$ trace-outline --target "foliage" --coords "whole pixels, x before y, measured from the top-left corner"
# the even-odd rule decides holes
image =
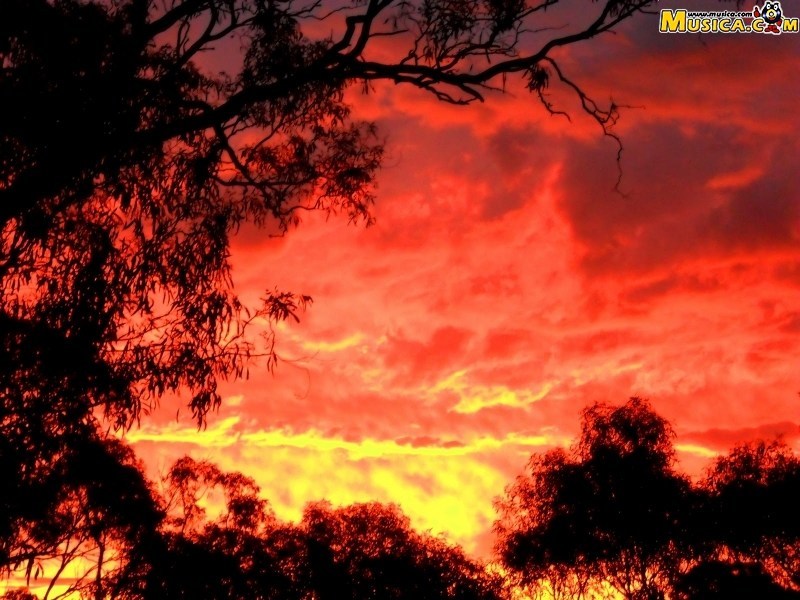
[[[678,584],[675,596],[677,600],[723,600],[731,598],[757,598],[761,600],[790,600],[800,598],[800,592],[786,589],[775,583],[759,563],[745,563],[713,561],[700,562],[681,578]]]
[[[745,443],[713,462],[704,480],[694,483],[674,470],[673,429],[644,401],[634,398],[618,408],[596,403],[584,411],[580,438],[570,450],[557,449],[531,457],[526,473],[516,480],[497,503],[501,519],[496,523],[498,556],[519,584],[535,591],[544,590],[555,598],[589,598],[609,584],[627,599],[679,598],[683,600],[738,597],[746,590],[758,598],[792,598],[800,588],[800,532],[797,527],[796,500],[800,492],[800,459],[783,441]]]
[[[91,435],[70,438],[68,446],[60,449],[58,458],[36,473],[24,473],[21,480],[10,479],[0,490],[0,514],[2,567],[9,575],[13,572],[29,581],[47,577],[49,581],[48,594],[65,574],[80,569],[84,574],[68,586],[74,591],[91,590],[102,598],[106,578],[110,572],[124,566],[133,547],[154,533],[162,519],[162,513],[154,498],[153,491],[132,451],[117,440]]]
[[[504,563],[521,574],[523,583],[530,585],[546,579],[556,593],[583,593],[591,582],[607,581],[627,598],[659,598],[661,589],[668,588],[688,550],[681,531],[690,500],[690,486],[688,480],[673,470],[672,429],[644,401],[636,398],[619,408],[596,404],[585,410],[580,439],[569,451],[557,449],[531,459],[526,474],[518,478],[498,503],[501,518],[496,525],[499,554]]]
[[[709,470],[704,486],[708,495],[704,517],[708,531],[706,542],[712,544],[712,551],[721,557],[733,557],[742,562],[758,562],[782,584],[800,589],[800,522],[797,517],[797,500],[800,496],[800,458],[783,441],[761,442],[738,445],[728,455],[718,458]]]
[[[438,600],[443,599],[486,600],[499,598],[499,581],[485,572],[482,566],[467,558],[460,549],[452,547],[440,539],[413,531],[407,518],[396,507],[372,503],[334,509],[327,503],[317,503],[307,507],[300,526],[305,533],[311,581],[319,600],[359,600],[367,598]]]
[[[336,508],[324,501],[307,505],[299,524],[280,522],[252,479],[188,457],[180,458],[165,475],[159,490],[148,482],[132,453],[121,441],[96,435],[73,439],[53,468],[27,480],[31,496],[14,496],[20,486],[0,489],[0,499],[17,521],[4,521],[3,551],[7,570],[52,592],[62,586],[84,598],[135,600],[174,598],[305,600],[419,599],[499,600],[519,589],[559,600],[600,597],[612,588],[627,598],[692,600],[733,597],[746,591],[755,598],[798,598],[797,563],[798,541],[795,504],[799,457],[782,441],[740,445],[713,463],[704,479],[693,484],[673,469],[672,429],[645,401],[634,399],[619,408],[598,404],[584,410],[581,436],[569,450],[557,449],[531,458],[528,468],[498,502],[497,547],[505,572],[492,571],[441,539],[416,530],[397,506],[369,503]],[[9,590],[5,597],[16,600],[30,598],[21,590]],[[82,576],[66,576],[76,566]]]
[[[138,599],[161,598],[235,598],[287,600],[393,598],[492,600],[499,599],[499,581],[457,549],[438,539],[415,532],[397,507],[373,503],[335,509],[328,503],[309,504],[298,526],[278,522],[263,501],[258,500],[255,483],[239,474],[222,473],[216,466],[184,457],[175,464],[168,475],[167,498],[177,499],[179,517],[167,519],[155,544],[152,539],[131,551],[139,558],[127,562],[135,567],[115,577],[113,597]],[[201,497],[209,500],[207,485],[224,487],[225,505],[218,519],[204,518],[198,504]]]

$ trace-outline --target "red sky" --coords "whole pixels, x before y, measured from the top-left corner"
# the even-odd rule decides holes
[[[624,111],[617,130],[624,142],[622,192],[614,192],[616,148],[566,95],[553,88],[552,99],[572,114],[572,122],[550,115],[513,80],[506,96],[491,95],[485,104],[463,108],[444,105],[416,90],[380,85],[367,97],[352,89],[355,116],[376,121],[387,139],[388,157],[379,178],[375,227],[354,227],[341,218],[308,217],[300,227],[277,241],[250,230],[235,241],[233,275],[243,297],[252,299],[274,287],[312,295],[315,302],[299,323],[279,327],[278,351],[285,360],[273,375],[254,365],[248,381],[228,385],[223,406],[198,433],[187,412],[176,422],[172,405],[127,435],[156,472],[186,452],[255,477],[280,517],[297,518],[305,502],[326,497],[336,504],[370,500],[398,502],[418,527],[439,532],[484,557],[491,549],[492,500],[523,468],[529,455],[570,441],[578,429],[580,409],[594,401],[621,403],[632,395],[644,396],[675,426],[681,466],[698,475],[708,458],[745,439],[782,434],[796,446],[800,437],[798,409],[800,337],[800,192],[797,176],[800,84],[796,75],[800,35],[661,35],[655,17],[641,16],[613,35],[558,54],[566,72],[598,99],[637,106]]]

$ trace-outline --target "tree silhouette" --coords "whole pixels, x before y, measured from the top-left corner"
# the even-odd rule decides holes
[[[107,585],[113,592],[110,597],[132,599],[183,598],[300,598],[296,573],[284,556],[297,553],[290,541],[298,537],[293,528],[279,524],[266,501],[259,497],[259,489],[253,480],[238,473],[225,473],[212,463],[183,457],[171,467],[165,479],[165,488],[161,499],[166,517],[150,535],[141,537],[130,549],[126,568],[119,571]]]
[[[745,443],[713,462],[704,480],[694,484],[674,469],[673,429],[645,402],[635,397],[619,408],[597,403],[584,411],[580,440],[569,450],[557,449],[531,458],[526,473],[516,480],[497,503],[501,519],[496,523],[498,555],[520,584],[562,599],[592,597],[609,584],[626,598],[640,600],[675,598],[686,600],[743,597],[786,599],[800,595],[800,533],[795,502],[800,490],[800,459],[783,441]]]
[[[432,536],[418,533],[411,528],[409,520],[396,507],[372,503],[333,509],[328,503],[316,503],[307,507],[300,526],[306,535],[310,578],[315,595],[320,600],[360,600],[365,598],[439,600],[449,599],[470,600],[499,599],[500,588],[498,579],[488,574],[482,566],[467,558],[462,551]]]
[[[0,515],[2,560],[0,566],[6,573],[15,572],[28,580],[47,580],[45,598],[59,585],[75,592],[81,591],[94,598],[106,598],[105,580],[112,572],[124,566],[129,549],[156,530],[163,517],[153,491],[132,451],[116,439],[108,439],[95,436],[72,437],[68,446],[60,450],[59,459],[47,466],[47,470],[31,480],[7,480],[0,493],[4,510]]]
[[[783,441],[741,444],[714,462],[705,479],[693,485],[673,469],[672,428],[643,401],[635,398],[619,408],[596,403],[584,411],[581,437],[569,450],[557,449],[532,458],[527,469],[498,501],[497,549],[508,572],[502,578],[437,537],[415,531],[397,506],[372,503],[336,508],[324,501],[308,505],[299,524],[279,522],[253,480],[239,473],[226,473],[212,463],[183,457],[168,470],[160,494],[146,479],[132,452],[120,441],[91,432],[74,436],[41,474],[0,487],[3,568],[46,587],[46,599],[60,586],[81,598],[136,600],[175,598],[302,600],[420,599],[499,600],[519,587],[560,599],[598,597],[610,586],[627,598],[692,600],[743,597],[783,600],[800,597],[797,578],[798,536],[795,505],[800,459]],[[3,597],[15,600],[33,598],[25,589],[8,590]],[[74,566],[79,574],[74,578],[65,574]]]
[[[559,449],[531,458],[526,474],[519,477],[497,504],[500,514],[496,529],[498,535],[497,550],[504,564],[517,572],[522,583],[529,586],[547,585],[556,597],[582,597],[593,583],[607,582],[626,598],[639,600],[663,598],[665,591],[672,587],[683,563],[692,557],[692,547],[685,531],[688,515],[694,502],[689,481],[674,470],[673,433],[668,423],[656,414],[645,401],[635,398],[619,408],[597,403],[584,411],[580,440],[568,451]]]
[[[183,458],[169,471],[164,499],[168,514],[157,535],[141,539],[143,543],[130,549],[125,569],[105,585],[112,597],[136,600],[167,598],[306,600],[349,600],[408,598],[424,600],[499,600],[500,580],[486,572],[483,566],[467,558],[461,550],[431,536],[414,531],[397,507],[372,503],[334,509],[328,502],[309,504],[299,525],[280,523],[259,496],[255,482],[237,473],[224,473],[211,463]],[[211,518],[200,503],[213,504],[215,489],[223,500]]]
[[[760,441],[735,447],[729,454],[716,460],[703,484],[707,497],[703,516],[705,525],[705,542],[710,545],[709,553],[720,559],[745,563],[756,562],[782,585],[800,590],[800,521],[797,517],[797,499],[800,495],[800,459],[783,441],[768,442]]]
[[[286,600],[303,598],[304,583],[298,579],[302,570],[298,566],[304,545],[296,527],[279,523],[265,500],[259,497],[259,490],[253,480],[238,473],[225,473],[212,463],[184,457],[173,465],[165,478],[165,486],[160,500],[164,510],[164,519],[146,535],[140,536],[128,549],[124,568],[117,570],[106,582],[108,597],[130,600],[155,600],[161,598],[199,598],[218,599],[241,598]]]
[[[0,597],[4,600],[38,600],[36,596],[32,594],[27,590],[11,590],[6,592]]]
[[[761,600],[790,600],[800,598],[800,593],[783,588],[775,583],[770,575],[757,563],[745,563],[709,561],[699,563],[680,579],[675,596],[679,600],[723,600],[733,598],[757,598]]]
[[[189,457],[184,457],[175,462],[167,475],[166,507],[172,528],[185,532],[197,531],[207,523],[206,511],[200,504],[201,499],[207,500],[214,489],[222,493],[218,501],[222,506],[220,515],[216,521],[220,526],[237,528],[247,531],[256,531],[272,523],[274,519],[267,502],[259,497],[259,489],[254,480],[239,473],[225,473],[214,464],[207,461],[196,461]]]

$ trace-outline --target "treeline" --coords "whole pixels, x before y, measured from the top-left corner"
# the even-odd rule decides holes
[[[307,505],[299,524],[278,521],[253,480],[239,473],[225,473],[211,463],[183,457],[168,472],[159,491],[146,479],[132,452],[117,440],[95,440],[85,451],[75,470],[63,474],[59,496],[44,498],[26,513],[24,500],[16,503],[17,514],[3,513],[3,526],[14,535],[3,536],[3,567],[10,582],[26,579],[31,588],[45,588],[44,597],[61,597],[67,592],[86,599],[226,599],[283,600],[396,598],[485,600],[500,599],[501,581],[458,548],[428,534],[415,531],[397,506],[372,503],[336,508],[324,501]],[[23,600],[35,598],[26,588],[6,592],[5,600]],[[0,493],[6,506],[13,486],[9,486]]]
[[[701,480],[694,482],[675,468],[674,430],[645,401],[635,398],[618,408],[597,404],[584,410],[580,439],[569,450],[557,449],[532,457],[525,471],[498,502],[497,545],[499,559],[512,571],[519,584],[535,591],[547,590],[554,598],[589,598],[610,587],[627,600],[734,598],[796,598],[800,587],[800,520],[797,507],[800,496],[800,459],[783,441],[748,443],[715,460]]]
[[[252,479],[187,457],[175,462],[157,489],[124,443],[95,433],[67,444],[57,460],[23,480],[5,479],[0,492],[0,565],[9,585],[25,581],[43,597],[56,598],[68,591],[83,598],[328,600],[415,599],[498,600],[517,596],[568,599],[620,596],[630,600],[741,598],[800,598],[800,520],[796,509],[800,491],[800,459],[784,442],[757,442],[737,447],[711,465],[703,479],[694,482],[676,470],[672,428],[645,401],[633,399],[621,407],[596,404],[584,410],[581,435],[574,446],[532,456],[526,469],[497,501],[496,559],[487,566],[437,537],[414,530],[397,506],[372,503],[336,508],[324,501],[308,505],[299,524],[278,521]],[[20,585],[2,596],[8,600],[36,598]],[[0,467],[13,462],[5,446]]]

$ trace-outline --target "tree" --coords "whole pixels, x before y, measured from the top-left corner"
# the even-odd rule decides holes
[[[487,573],[483,566],[467,558],[460,549],[432,536],[415,532],[406,516],[395,506],[374,503],[354,505],[337,509],[325,502],[308,505],[300,526],[307,540],[309,579],[315,598],[322,600],[360,600],[364,598],[438,600],[452,599],[465,600],[499,600],[501,591],[498,578]]]
[[[259,489],[253,480],[239,473],[225,473],[212,463],[184,457],[178,460],[168,472],[160,501],[164,508],[165,518],[146,536],[142,536],[128,548],[125,566],[114,573],[105,584],[109,598],[132,600],[153,600],[161,598],[207,598],[211,600],[237,598],[275,600],[301,600],[304,596],[301,565],[304,545],[301,534],[296,527],[278,522],[267,501],[259,497]]]
[[[431,536],[416,532],[397,507],[371,503],[335,509],[327,502],[309,504],[299,525],[281,523],[275,518],[252,480],[237,473],[225,473],[211,463],[182,458],[170,470],[163,500],[169,516],[160,524],[157,535],[141,539],[142,544],[130,548],[125,567],[104,585],[110,597],[137,600],[176,598],[295,600],[362,600],[368,598],[438,600],[500,600],[499,579],[487,573],[483,566],[467,558],[460,549]],[[224,500],[213,518],[200,505],[214,505],[215,490]]]
[[[740,597],[764,600],[791,600],[800,598],[800,593],[785,589],[775,583],[770,575],[766,573],[758,563],[745,563],[714,561],[706,561],[698,564],[682,577],[678,584],[676,598],[680,600],[721,600]]]
[[[694,554],[686,530],[686,523],[694,501],[689,481],[674,470],[673,433],[668,423],[656,414],[645,401],[634,398],[619,408],[597,403],[584,411],[580,440],[568,451],[557,449],[530,459],[527,472],[516,480],[497,503],[501,518],[496,524],[498,554],[505,565],[517,573],[522,584],[532,586],[547,585],[555,597],[584,597],[595,583],[607,582],[626,598],[639,600],[663,598],[672,587],[682,567]]]
[[[26,590],[10,590],[2,595],[2,600],[38,600],[37,597],[32,594]]]
[[[706,500],[703,513],[704,535],[709,554],[717,559],[729,562],[756,563],[783,586],[800,590],[800,523],[797,518],[796,500],[800,495],[800,458],[782,441],[765,442],[760,441],[736,446],[728,455],[718,458],[711,467],[703,484]]]
[[[0,568],[25,579],[29,584],[32,580],[45,581],[45,599],[60,586],[96,599],[106,597],[105,582],[114,571],[125,567],[130,549],[155,531],[162,519],[162,514],[155,495],[132,451],[119,441],[95,435],[87,438],[73,438],[57,461],[31,481],[6,480],[2,490],[3,520],[4,534],[0,540],[3,559]]]

